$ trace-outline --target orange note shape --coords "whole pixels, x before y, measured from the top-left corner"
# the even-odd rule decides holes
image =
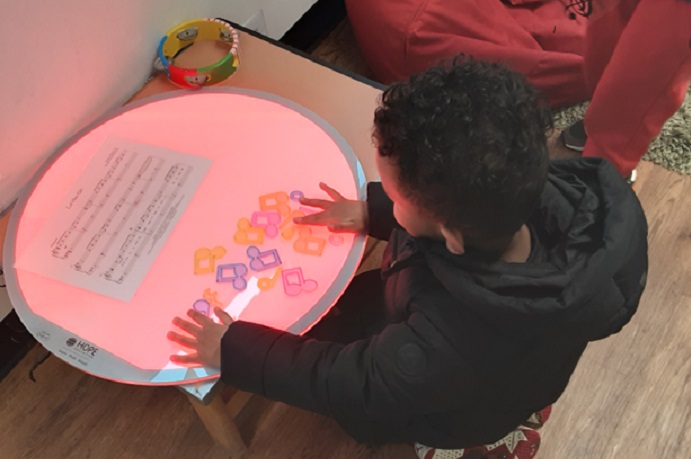
[[[289,195],[285,192],[274,192],[259,197],[260,210],[265,211],[272,210],[278,212],[282,216],[288,216],[291,211],[289,204]]]
[[[252,227],[248,218],[241,218],[237,223],[238,230],[234,236],[234,241],[239,244],[244,244],[259,245],[263,243],[265,234],[264,228],[256,227]]]
[[[327,242],[325,239],[313,236],[310,228],[299,228],[298,233],[298,237],[293,245],[294,250],[299,253],[310,255],[321,256],[325,248]]]
[[[203,299],[207,301],[211,306],[219,307],[223,307],[223,305],[217,298],[217,292],[212,290],[208,288],[207,287],[204,291],[203,295]]]
[[[295,234],[296,230],[296,225],[293,221],[294,218],[301,217],[305,215],[303,211],[296,210],[291,213],[288,217],[286,217],[279,227],[281,231],[281,235],[283,239],[287,240],[291,240]]]
[[[203,274],[215,272],[215,264],[216,260],[221,258],[228,252],[221,246],[216,246],[212,249],[204,248],[197,249],[194,254],[194,274]]]
[[[277,280],[281,274],[283,269],[282,267],[278,267],[271,278],[260,278],[257,284],[259,289],[263,291],[269,290],[269,289],[273,288]]]

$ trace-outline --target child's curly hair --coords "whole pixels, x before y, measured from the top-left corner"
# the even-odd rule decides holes
[[[548,165],[546,133],[552,126],[552,116],[546,104],[524,77],[500,65],[458,56],[452,60],[413,76],[408,81],[393,84],[384,91],[379,108],[375,112],[373,137],[380,154],[393,160],[398,167],[398,183],[402,193],[415,204],[425,209],[449,228],[462,229],[467,234],[485,238],[500,238],[512,235],[522,226],[536,205],[545,183]]]

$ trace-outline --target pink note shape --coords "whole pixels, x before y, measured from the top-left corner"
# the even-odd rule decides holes
[[[276,237],[278,234],[278,226],[281,222],[282,218],[281,215],[276,212],[264,211],[254,211],[251,217],[251,226],[264,228],[265,233],[267,237],[272,238]]]
[[[310,279],[304,279],[301,267],[284,270],[281,272],[285,293],[289,296],[296,296],[302,293],[303,291],[308,293],[315,290],[318,286],[317,281]]]

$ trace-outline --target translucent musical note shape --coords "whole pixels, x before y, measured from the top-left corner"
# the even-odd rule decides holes
[[[300,295],[303,291],[308,293],[314,291],[318,286],[317,281],[310,279],[304,279],[302,269],[303,268],[297,267],[286,270],[283,270],[281,274],[286,295],[291,296],[295,296]]]
[[[245,218],[241,218],[238,222],[237,226],[238,230],[234,236],[234,241],[239,244],[255,244],[259,245],[263,243],[265,234],[264,228],[258,227],[256,228],[252,226],[249,219]]]
[[[212,249],[204,248],[197,249],[194,254],[194,274],[203,274],[215,272],[215,264],[216,260],[223,257],[228,252],[221,246],[216,246]]]
[[[197,299],[193,305],[193,309],[196,311],[208,316],[211,308],[209,302],[204,299]]]
[[[208,288],[207,287],[204,291],[203,295],[203,299],[207,301],[211,306],[218,307],[222,307],[223,305],[217,297],[218,292],[212,290]]]
[[[274,249],[267,250],[262,252],[255,246],[250,246],[246,253],[250,260],[250,268],[255,271],[263,271],[277,266],[282,264],[278,251]]]
[[[289,195],[285,192],[274,192],[259,197],[260,209],[266,211],[274,210],[284,217],[289,215],[291,211],[289,204]]]
[[[273,238],[277,236],[278,232],[278,226],[281,222],[282,218],[277,212],[261,211],[257,211],[252,214],[250,223],[252,227],[263,228],[266,236],[269,238]]]
[[[290,199],[293,201],[298,202],[301,200],[300,199],[304,198],[304,194],[302,191],[298,190],[295,190],[290,193]]]
[[[279,227],[281,231],[281,237],[286,240],[291,240],[295,234],[297,229],[297,225],[293,222],[293,218],[302,217],[305,215],[303,211],[296,210],[291,213],[288,217],[286,217]]]
[[[314,236],[312,236],[312,230],[307,227],[300,227],[298,231],[299,236],[294,243],[293,247],[296,252],[309,255],[321,256],[326,246],[327,241],[325,239]]]
[[[247,286],[247,281],[245,277],[248,273],[248,269],[243,263],[231,263],[231,264],[218,265],[216,281],[219,282],[231,282],[234,288],[239,291],[244,290]],[[230,274],[226,273],[230,272]]]
[[[281,274],[283,269],[282,267],[278,267],[274,274],[271,278],[263,278],[259,279],[258,284],[257,284],[260,290],[265,291],[273,288],[278,278]]]

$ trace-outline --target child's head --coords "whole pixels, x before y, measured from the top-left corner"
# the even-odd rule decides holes
[[[509,238],[518,231],[534,208],[545,184],[548,164],[546,134],[552,124],[550,111],[538,100],[537,92],[522,76],[499,65],[460,58],[432,68],[401,83],[394,84],[385,90],[374,120],[374,137],[379,152],[377,160],[384,187],[394,202],[394,213],[400,224],[413,236],[442,236],[443,230],[461,232],[467,241],[485,239],[498,240]]]

